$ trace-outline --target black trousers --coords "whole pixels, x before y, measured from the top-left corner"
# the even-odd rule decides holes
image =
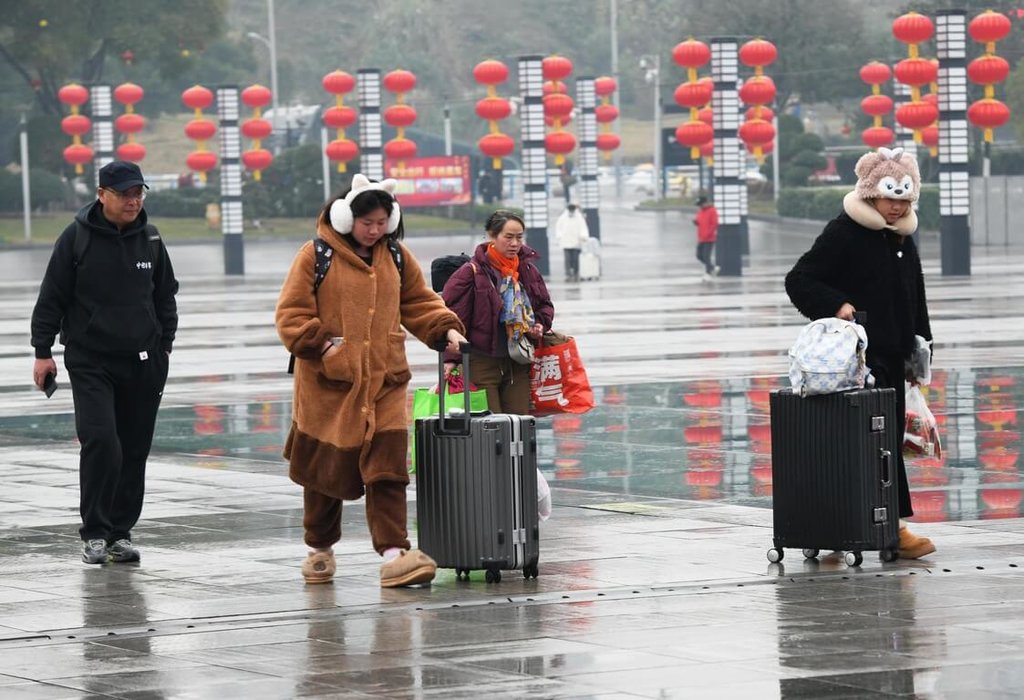
[[[867,364],[875,378],[875,388],[886,388],[891,387],[896,389],[896,413],[899,424],[896,428],[899,434],[896,464],[897,469],[899,496],[899,518],[906,518],[913,515],[913,511],[905,462],[902,449],[906,410],[905,401],[905,361],[900,355],[873,354],[869,348],[867,355]]]
[[[712,254],[714,246],[714,242],[698,242],[696,250],[696,258],[705,265],[705,272],[709,274],[713,271],[714,267]]]
[[[74,401],[76,430],[80,445],[80,510],[82,525],[79,531],[83,540],[104,539],[109,543],[123,538],[130,539],[131,531],[140,516],[143,502],[146,463],[151,446],[157,413],[167,377],[169,358],[158,348],[147,351],[148,357],[100,355],[72,345],[65,349],[65,365],[69,373]]]

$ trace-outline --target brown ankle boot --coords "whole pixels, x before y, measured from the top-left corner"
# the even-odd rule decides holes
[[[936,547],[931,540],[925,537],[917,536],[910,532],[908,528],[906,526],[899,528],[899,548],[898,553],[900,558],[905,559],[917,559],[923,557],[936,551]]]

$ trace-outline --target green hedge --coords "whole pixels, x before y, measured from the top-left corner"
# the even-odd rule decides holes
[[[70,193],[70,187],[66,185],[59,175],[37,167],[30,170],[30,194],[33,210],[45,209],[53,205],[61,205],[66,204]],[[6,170],[0,169],[0,211],[7,212],[21,212],[23,207],[22,196],[22,177],[20,173],[13,173]]]
[[[850,189],[844,188],[787,188],[780,191],[777,206],[777,213],[781,216],[826,221],[830,220],[842,212],[842,199]],[[939,192],[937,187],[924,186],[919,201],[918,214],[921,228],[929,230],[937,230],[939,226]]]
[[[219,189],[214,186],[204,188],[186,188],[156,191],[148,193],[145,202],[145,208],[148,215],[164,218],[202,218],[206,216],[206,208],[209,203],[219,202]]]

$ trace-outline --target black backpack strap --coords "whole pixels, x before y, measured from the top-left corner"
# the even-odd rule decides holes
[[[315,238],[313,241],[315,254],[313,290],[314,295],[316,294],[331,265],[334,251],[328,244],[319,238]]]
[[[73,268],[77,268],[87,249],[91,240],[91,233],[88,227],[76,220],[76,226],[73,244],[73,255],[72,262]]]
[[[387,246],[399,273],[401,281],[404,282],[404,271],[405,259],[400,245],[397,240],[390,237],[387,240]]]

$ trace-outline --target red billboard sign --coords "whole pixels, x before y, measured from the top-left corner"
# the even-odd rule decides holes
[[[401,162],[389,159],[385,161],[385,177],[397,179],[398,185],[395,193],[403,209],[421,207],[460,205],[469,205],[472,200],[472,191],[470,181],[470,158],[465,155],[412,158]]]

